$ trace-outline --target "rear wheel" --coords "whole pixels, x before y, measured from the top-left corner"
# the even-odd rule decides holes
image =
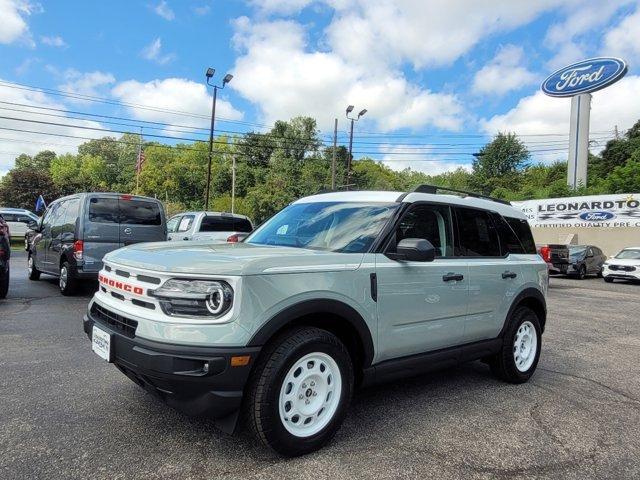
[[[526,307],[517,307],[510,318],[509,325],[503,337],[503,344],[500,352],[491,358],[489,363],[492,371],[498,378],[510,383],[524,383],[531,377],[535,370],[539,360],[541,344],[541,330],[537,315],[530,309]]]
[[[77,286],[77,280],[73,274],[68,263],[64,262],[61,267],[60,271],[59,280],[59,285],[60,291],[63,295],[68,296],[72,295],[76,292]]]
[[[29,280],[31,280],[36,281],[40,279],[40,271],[36,268],[35,263],[35,262],[32,255],[29,255],[28,260],[28,276]]]
[[[255,437],[281,455],[298,456],[315,451],[331,440],[343,422],[353,393],[354,374],[350,355],[340,340],[329,332],[313,327],[303,327],[290,331],[276,339],[266,351],[256,366],[249,384],[249,393],[244,406],[246,420]]]
[[[4,273],[0,273],[0,299],[1,299],[5,298],[8,292],[10,276],[10,268],[8,262]]]

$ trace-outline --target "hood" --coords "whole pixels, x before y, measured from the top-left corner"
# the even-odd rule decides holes
[[[628,259],[608,258],[605,263],[609,265],[634,266],[636,266],[636,267],[640,266],[640,259]]]
[[[364,254],[326,252],[299,248],[255,245],[243,243],[235,243],[213,244],[209,242],[198,242],[182,241],[180,242],[163,242],[136,244],[113,251],[104,257],[105,261],[121,265],[161,272],[186,274],[229,275],[233,276],[248,275],[317,272],[352,270],[358,269]]]

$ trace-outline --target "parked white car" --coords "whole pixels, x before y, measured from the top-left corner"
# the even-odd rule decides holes
[[[232,242],[236,242],[240,241],[250,233],[253,229],[252,223],[248,217],[241,215],[222,212],[184,212],[170,218],[167,224],[168,235],[167,240],[171,241],[194,240],[210,240],[216,243]]]
[[[16,208],[0,208],[0,213],[8,224],[11,237],[14,238],[21,237],[25,237],[26,232],[29,230],[29,223],[34,222],[39,222],[39,217],[29,210]]]
[[[603,264],[602,275],[606,282],[612,282],[616,279],[627,280],[640,280],[640,246],[636,247],[629,247],[622,250],[615,256],[610,258]]]

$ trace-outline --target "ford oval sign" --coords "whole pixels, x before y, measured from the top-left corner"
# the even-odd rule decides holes
[[[600,57],[582,61],[565,67],[555,72],[544,81],[541,87],[544,93],[550,96],[557,97],[568,97],[580,94],[592,92],[602,89],[614,83],[623,77],[627,71],[627,66],[624,60],[618,58],[608,57]]]
[[[580,219],[592,222],[596,222],[610,220],[616,217],[614,213],[606,211],[592,211],[588,212],[584,212],[579,215]]]

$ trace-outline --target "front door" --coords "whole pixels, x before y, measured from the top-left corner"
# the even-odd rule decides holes
[[[390,259],[383,253],[376,254],[376,270],[378,290],[377,308],[378,312],[378,361],[445,348],[462,343],[467,308],[468,288],[468,267],[466,259],[453,257],[453,225],[451,209],[445,205],[417,203],[411,206],[400,221],[384,253],[395,252],[396,243],[405,238],[419,238],[428,240],[436,249],[436,259],[431,262],[399,261]]]

